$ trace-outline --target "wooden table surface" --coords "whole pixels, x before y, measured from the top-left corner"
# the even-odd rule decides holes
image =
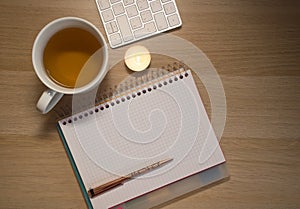
[[[222,80],[226,94],[227,110],[226,124],[221,143],[231,176],[229,180],[203,190],[185,196],[158,207],[165,209],[182,208],[186,209],[205,208],[300,208],[300,104],[300,3],[296,0],[283,1],[277,0],[233,0],[229,1],[213,0],[177,0],[183,22],[183,27],[170,33],[192,42],[207,55],[215,67]],[[83,198],[55,126],[56,115],[52,112],[42,116],[35,108],[36,103],[45,86],[39,81],[34,72],[31,61],[31,48],[36,35],[45,24],[54,19],[65,16],[76,16],[84,18],[93,23],[104,33],[94,0],[25,0],[0,0],[0,58],[1,92],[0,106],[1,110],[0,129],[0,208],[7,209],[31,208],[76,209],[85,209],[86,205]],[[122,72],[109,73],[106,79],[113,81],[118,75],[126,73]]]

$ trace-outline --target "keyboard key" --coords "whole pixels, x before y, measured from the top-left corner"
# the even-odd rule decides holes
[[[121,15],[123,16],[120,16],[116,18],[117,20],[118,25],[120,29],[122,37],[124,41],[125,42],[129,42],[127,41],[133,40],[134,37],[133,36],[131,31],[130,26],[127,19],[126,15]]]
[[[163,12],[157,14],[155,14],[154,17],[157,27],[159,31],[164,29],[168,28],[168,26],[165,16]]]
[[[176,14],[172,14],[174,15],[171,15],[167,17],[170,27],[177,26],[175,25],[180,25],[180,21],[178,15]]]
[[[151,22],[146,24],[143,26],[145,27],[138,30],[134,31],[134,34],[136,38],[140,38],[154,33],[157,31],[155,26],[154,22]]]
[[[149,7],[148,2],[147,0],[137,0],[136,2],[139,10],[142,11],[148,8]]]
[[[110,41],[113,46],[114,46],[118,45],[122,43],[121,37],[119,33],[117,33],[110,36]]]
[[[108,34],[112,34],[113,32],[113,30],[110,23],[107,23],[105,26],[108,33]]]
[[[140,17],[137,16],[137,17],[132,18],[130,21],[131,26],[133,30],[137,29],[141,27],[142,27],[142,23]]]
[[[114,21],[113,21],[110,23],[113,30],[113,32],[117,32],[119,30],[117,26],[117,23]]]
[[[126,9],[128,17],[130,18],[138,15],[137,7],[134,5],[127,7]]]
[[[166,13],[168,15],[176,12],[176,10],[175,6],[173,2],[171,2],[164,5],[165,14]]]
[[[114,16],[111,9],[106,9],[108,10],[103,11],[102,14],[104,22],[106,22],[110,21],[114,19]]]
[[[119,3],[112,6],[112,7],[115,15],[119,15],[124,13],[125,11],[123,6],[122,3]]]
[[[134,3],[134,0],[123,0],[124,5],[127,6]]]
[[[122,0],[111,0],[109,1],[113,4],[118,2]]]
[[[144,11],[140,13],[142,21],[145,23],[148,22],[153,19],[152,16],[151,12],[149,11],[151,10],[147,10],[145,11]]]
[[[98,4],[101,10],[108,9],[110,6],[109,0],[98,0]]]
[[[160,0],[154,0],[156,1],[152,1],[150,4],[151,9],[153,13],[157,12],[162,10],[162,6],[160,2]]]
[[[113,21],[106,24],[107,33],[108,32],[110,34],[114,33],[118,31],[118,29],[117,25],[115,21]]]

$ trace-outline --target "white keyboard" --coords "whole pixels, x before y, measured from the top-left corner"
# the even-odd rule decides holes
[[[182,25],[182,22],[176,5],[175,0],[96,0],[97,7],[111,47],[115,48],[149,37],[178,27]]]

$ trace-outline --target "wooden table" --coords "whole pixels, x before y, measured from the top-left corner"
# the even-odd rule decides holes
[[[173,31],[172,34],[192,42],[210,58],[221,78],[224,86],[227,104],[227,120],[221,143],[228,165],[231,176],[229,181],[190,194],[158,207],[166,209],[185,208],[300,208],[300,104],[300,1],[258,0],[247,1],[235,0],[230,1],[212,0],[176,0],[184,22],[181,29]],[[92,22],[104,33],[94,0],[66,0],[62,1],[30,0],[1,0],[0,5],[0,54],[1,96],[0,105],[1,111],[0,134],[0,208],[7,209],[29,208],[82,209],[86,206],[68,159],[55,127],[56,116],[53,112],[43,116],[36,110],[35,105],[41,93],[45,88],[35,75],[31,61],[31,48],[38,31],[47,23],[56,18],[66,16],[79,16]],[[119,74],[115,72],[108,75],[106,80],[113,81]]]

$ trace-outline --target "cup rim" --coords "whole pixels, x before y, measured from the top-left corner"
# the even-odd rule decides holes
[[[56,19],[50,22],[43,27],[39,32],[35,39],[32,50],[32,61],[35,73],[42,82],[45,85],[49,88],[63,94],[76,94],[81,93],[87,91],[91,89],[101,82],[104,77],[106,73],[106,69],[108,66],[108,46],[106,42],[104,37],[97,27],[90,22],[82,18],[68,16],[70,17],[64,17]],[[36,55],[37,45],[42,36],[44,36],[44,33],[59,22],[64,21],[68,21],[70,20],[77,21],[83,23],[87,25],[93,30],[95,31],[100,38],[101,42],[102,45],[101,50],[103,50],[103,58],[102,65],[96,77],[88,83],[85,85],[80,87],[68,88],[60,85],[56,83],[50,79],[45,79],[45,73],[47,77],[49,77],[45,72],[45,68],[44,70],[38,69],[36,62]]]

